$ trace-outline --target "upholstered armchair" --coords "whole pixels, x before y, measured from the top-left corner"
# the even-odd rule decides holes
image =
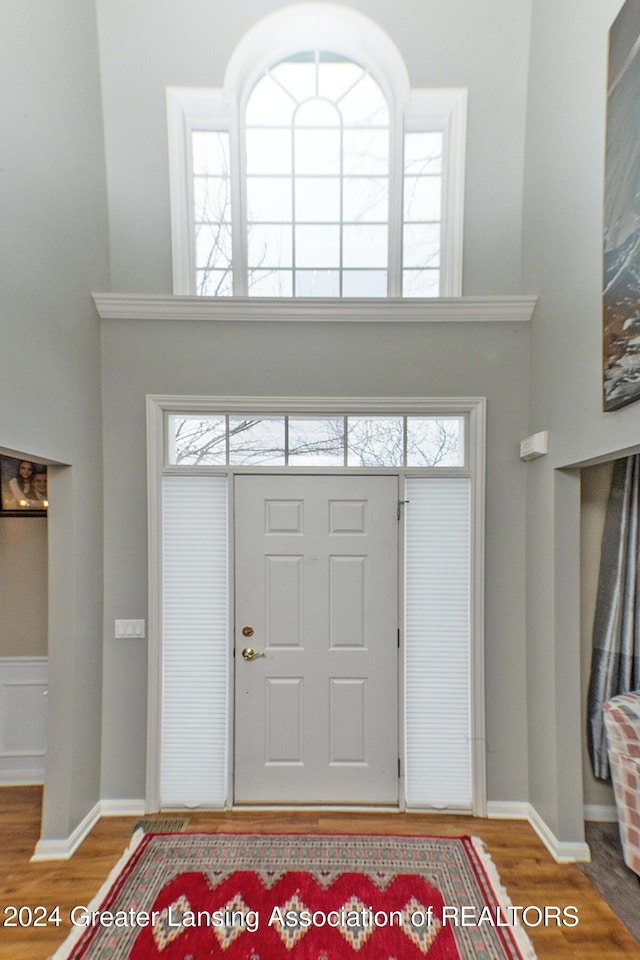
[[[631,870],[640,876],[640,690],[615,696],[602,706],[608,744],[608,750],[624,861]]]

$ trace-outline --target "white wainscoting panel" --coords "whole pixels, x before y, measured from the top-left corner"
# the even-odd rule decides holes
[[[36,784],[44,782],[46,746],[48,668],[48,657],[0,657],[0,785]]]

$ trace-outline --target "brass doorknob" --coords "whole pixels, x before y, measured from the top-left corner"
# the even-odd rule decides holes
[[[264,651],[255,651],[252,647],[247,647],[242,650],[242,656],[245,660],[250,661],[257,658],[266,656],[265,655]]]

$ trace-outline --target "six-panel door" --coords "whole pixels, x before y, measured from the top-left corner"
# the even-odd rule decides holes
[[[237,476],[235,482],[235,803],[398,803],[398,612],[397,477],[271,476]]]

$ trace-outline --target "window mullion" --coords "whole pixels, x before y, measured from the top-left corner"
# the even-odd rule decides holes
[[[238,111],[233,112],[230,134],[230,146],[231,168],[230,172],[231,194],[232,250],[233,259],[232,270],[234,296],[248,296],[248,221],[246,171],[246,143],[244,119],[246,104],[243,100],[238,106]]]
[[[340,110],[340,170],[339,219],[340,223],[339,236],[339,296],[343,297],[344,279],[344,182],[344,123],[342,113]]]
[[[348,467],[348,417],[346,414],[343,419],[343,463],[344,467]]]
[[[391,119],[389,130],[390,136],[389,177],[388,248],[388,297],[402,297],[402,249],[403,227],[403,189],[404,119],[401,113],[397,112]]]
[[[295,120],[297,112],[297,107],[292,114],[291,131],[291,213],[292,269],[292,297],[296,297],[297,293],[297,276],[296,253],[296,192],[295,133],[296,129]]]

